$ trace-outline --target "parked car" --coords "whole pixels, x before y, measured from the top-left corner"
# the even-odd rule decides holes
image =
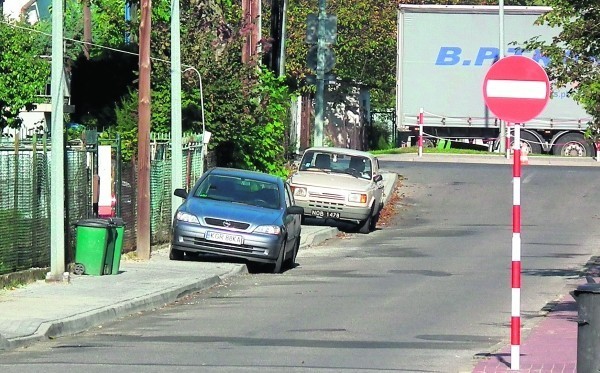
[[[174,194],[185,200],[175,213],[172,231],[172,242],[170,252],[170,260],[182,260],[185,253],[201,253],[240,258],[250,261],[271,264],[274,273],[281,272],[284,268],[293,266],[300,245],[302,208],[295,205],[289,185],[281,178],[263,173],[227,168],[215,168],[206,172],[188,193],[183,189],[175,189]]]
[[[328,147],[314,147],[305,150],[297,171],[289,180],[297,204],[304,208],[304,216],[325,219],[333,219],[341,221],[348,221],[356,223],[361,233],[368,233],[375,229],[379,214],[383,206],[383,188],[382,177],[380,173],[378,159],[370,153],[351,149]]]

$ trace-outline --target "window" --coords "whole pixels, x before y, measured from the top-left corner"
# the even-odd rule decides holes
[[[289,185],[286,182],[285,187],[285,196],[286,208],[291,206],[294,205],[294,201],[292,195]]]

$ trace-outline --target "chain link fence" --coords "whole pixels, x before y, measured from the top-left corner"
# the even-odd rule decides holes
[[[7,142],[0,143],[0,275],[35,268],[42,268],[50,266],[50,143],[35,137],[27,141]],[[65,150],[65,257],[68,264],[74,259],[75,235],[75,225],[80,219],[92,217],[92,208],[90,154],[83,145],[69,145]],[[151,245],[169,242],[170,238],[172,186],[171,175],[170,140],[166,137],[153,143],[154,150],[150,173],[151,209]],[[137,239],[136,234],[137,167],[135,161],[115,163],[121,165],[121,215],[126,225],[123,246],[123,252],[134,251]],[[183,143],[183,185],[189,189],[201,175],[202,143],[191,137]],[[204,160],[205,169],[214,166],[215,155],[209,153]]]

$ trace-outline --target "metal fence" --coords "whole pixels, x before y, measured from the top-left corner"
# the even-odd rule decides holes
[[[50,262],[50,147],[43,138],[34,138],[27,141],[0,143],[0,275],[35,268],[49,267]],[[68,265],[73,259],[75,243],[75,224],[81,219],[92,216],[92,204],[91,187],[92,171],[89,166],[89,155],[84,146],[70,146],[65,149],[65,257]],[[156,150],[151,161],[150,181],[151,197],[151,245],[168,242],[171,222],[171,166],[169,137],[152,142]],[[127,252],[135,250],[136,240],[136,207],[137,171],[136,162],[115,162],[120,165],[121,185],[121,215],[126,224],[123,251]],[[200,177],[202,144],[191,137],[184,143],[183,154],[184,165],[183,178],[185,185],[190,186]],[[209,155],[205,161],[205,168],[213,166],[213,156]]]

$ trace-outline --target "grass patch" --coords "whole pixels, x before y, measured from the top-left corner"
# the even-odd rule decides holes
[[[43,280],[48,272],[49,268],[33,268],[27,270],[0,275],[0,290],[12,290],[17,288],[22,287],[39,280]]]

